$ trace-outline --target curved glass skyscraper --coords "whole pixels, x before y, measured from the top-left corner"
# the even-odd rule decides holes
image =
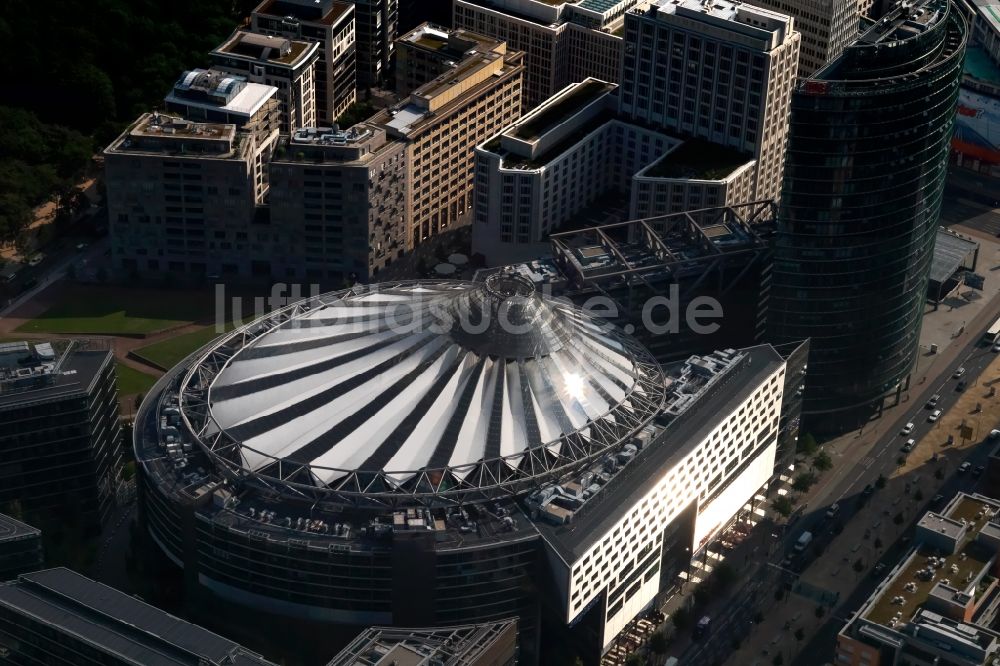
[[[787,160],[776,244],[769,324],[774,343],[812,339],[804,408],[807,428],[821,433],[854,428],[880,406],[883,399],[905,383],[914,365],[943,188],[966,39],[965,19],[947,0],[926,0],[896,6],[877,22],[864,25],[858,39],[839,58],[799,84],[793,96]]]

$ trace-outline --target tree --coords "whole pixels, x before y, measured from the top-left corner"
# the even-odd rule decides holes
[[[904,516],[902,512],[898,512],[893,518],[893,523],[896,525],[901,525],[904,521]]]
[[[824,606],[821,605],[816,607],[815,612],[815,616],[820,619],[824,616],[826,611]]]
[[[801,626],[794,631],[794,636],[797,641],[801,641],[804,639],[805,635],[804,629]]]
[[[945,474],[943,469],[941,468],[937,468],[934,473],[934,475],[937,480],[941,480],[944,478]]]
[[[785,592],[784,588],[779,586],[775,589],[774,596],[775,601],[781,601],[785,596]]]
[[[883,545],[883,543],[880,538],[876,537],[873,543],[874,549],[878,550],[882,549]]]
[[[771,507],[780,515],[787,518],[793,512],[793,501],[786,495],[778,495],[771,503]]]
[[[805,472],[794,477],[792,488],[799,492],[806,492],[816,482],[817,478],[815,474],[811,472]]]
[[[671,619],[674,625],[678,630],[682,630],[690,624],[690,611],[685,607],[680,607],[674,613]]]
[[[907,459],[905,455],[899,455],[896,460],[897,466],[901,467],[905,464]]]
[[[649,648],[655,655],[662,655],[667,651],[668,645],[666,637],[662,631],[656,631],[650,636],[648,644],[649,644]]]
[[[914,491],[913,499],[918,502],[922,501],[925,498],[922,492],[919,488]]]
[[[852,567],[855,572],[859,573],[863,571],[865,567],[864,562],[859,558],[853,563]]]
[[[725,589],[734,583],[738,579],[738,574],[732,565],[727,562],[721,562],[715,569],[713,573],[716,580],[721,589]]]
[[[825,450],[820,450],[813,458],[813,466],[820,471],[826,471],[832,468],[833,464],[832,458],[830,456]]]
[[[875,482],[875,487],[878,489],[884,489],[887,483],[885,476],[880,474]]]
[[[641,657],[638,653],[633,653],[628,655],[625,661],[625,666],[642,666],[643,662]]]
[[[756,624],[760,624],[764,621],[764,616],[762,612],[757,610],[754,614],[753,618],[753,622]]]
[[[797,443],[797,452],[807,455],[813,455],[818,449],[818,445],[814,437],[809,433],[804,433],[799,439]]]
[[[784,663],[784,659],[781,653],[777,653],[773,658],[771,663],[775,666],[780,666]]]

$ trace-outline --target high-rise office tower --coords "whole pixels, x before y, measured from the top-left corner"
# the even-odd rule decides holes
[[[943,188],[966,41],[966,20],[947,0],[925,0],[897,5],[876,23],[868,22],[858,39],[838,59],[798,85],[793,98],[785,183],[779,215],[768,325],[775,343],[811,338],[811,352],[804,401],[806,427],[815,431],[834,431],[857,426],[889,394],[900,391],[914,365]]]
[[[524,51],[525,57],[524,112],[530,110],[570,84],[592,77],[609,82],[617,82],[621,60],[622,41],[620,31],[624,14],[638,4],[639,0],[572,0],[556,3],[545,0],[455,0],[453,26],[506,41],[508,48]]]
[[[794,18],[796,29],[802,34],[799,58],[799,76],[809,76],[837,57],[857,36],[859,17],[859,3],[855,0],[750,0],[750,4],[780,12]],[[861,8],[867,3],[869,8],[873,0],[861,0]]]
[[[336,0],[263,0],[251,14],[252,32],[319,43],[319,56],[315,66],[316,119],[325,124],[332,124],[356,99],[356,14],[354,5]]]
[[[398,0],[352,0],[355,10],[357,37],[357,84],[359,89],[383,86],[389,76],[398,26]]]
[[[720,0],[709,5],[693,0],[661,0],[644,11],[631,12],[625,15],[620,115],[686,138],[698,138],[748,154],[756,161],[752,196],[758,199],[773,198],[780,194],[790,98],[796,76],[800,39],[789,16],[749,5]]]

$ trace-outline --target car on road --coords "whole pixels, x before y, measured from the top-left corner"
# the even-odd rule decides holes
[[[874,492],[874,487],[871,483],[865,486],[861,494],[866,498],[871,496]]]
[[[989,434],[989,438],[991,439],[995,439],[1000,436],[1000,430],[996,429],[992,429]]]
[[[992,346],[992,351],[995,352],[1000,352],[1000,342],[997,343]]]
[[[984,470],[984,466],[980,465],[980,466],[975,467],[972,472],[972,476],[976,478],[978,478],[982,474]]]
[[[840,507],[838,503],[835,503],[830,506],[825,515],[827,519],[831,519],[835,517],[840,512]]]
[[[964,375],[966,371],[964,367],[960,367],[956,369],[956,370],[953,374],[953,378],[960,378]]]
[[[940,417],[942,413],[942,410],[936,408],[928,417],[928,422],[936,422]]]
[[[964,390],[967,386],[967,382],[965,380],[961,380],[957,383],[956,388],[956,390],[960,392]]]
[[[88,247],[88,244],[85,242],[81,242],[76,245],[76,250],[78,251],[82,251]]]
[[[971,463],[967,462],[963,462],[958,468],[958,473],[963,473],[968,472],[971,467]]]
[[[698,622],[694,628],[693,637],[697,639],[706,635],[711,627],[711,618],[708,616],[703,616]]]
[[[915,440],[911,438],[907,440],[901,448],[902,452],[908,453],[912,451],[915,446]]]
[[[907,436],[913,431],[914,427],[914,423],[909,422],[901,429],[900,434],[902,436]]]
[[[931,501],[931,506],[936,507],[940,505],[944,499],[944,494],[936,494]]]
[[[33,267],[39,265],[42,261],[44,259],[44,255],[40,253],[36,253],[36,254],[30,257],[28,261],[28,265]]]
[[[940,394],[933,394],[927,402],[925,406],[928,409],[934,409],[937,405],[940,399]]]

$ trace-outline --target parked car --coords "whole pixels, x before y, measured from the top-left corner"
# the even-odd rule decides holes
[[[915,439],[908,439],[905,444],[901,448],[903,452],[908,453],[915,447]]]
[[[971,463],[967,462],[964,462],[959,466],[957,471],[960,473],[964,473],[968,472],[971,467]]]
[[[1000,342],[997,343],[992,346],[992,351],[995,352],[1000,352]]]
[[[829,508],[825,515],[827,519],[831,519],[835,517],[840,511],[840,507],[838,503],[833,503]]]
[[[937,405],[940,399],[940,394],[935,394],[927,401],[926,406],[927,409],[934,409]]]
[[[871,483],[865,486],[861,494],[865,497],[870,497],[874,492],[874,487]]]
[[[976,478],[978,478],[982,474],[984,470],[984,466],[980,465],[980,466],[975,467],[972,472],[972,476]]]
[[[956,388],[956,390],[960,392],[965,390],[967,383],[965,380],[961,380],[957,383]]]
[[[936,422],[940,417],[942,413],[942,410],[936,408],[928,417],[928,422]]]
[[[914,423],[909,422],[901,429],[900,434],[902,436],[907,436],[913,431],[914,427]]]
[[[966,371],[964,367],[959,367],[953,374],[953,378],[960,378],[964,375]]]
[[[944,494],[938,494],[934,496],[931,502],[931,506],[936,507],[942,503],[944,499]]]

